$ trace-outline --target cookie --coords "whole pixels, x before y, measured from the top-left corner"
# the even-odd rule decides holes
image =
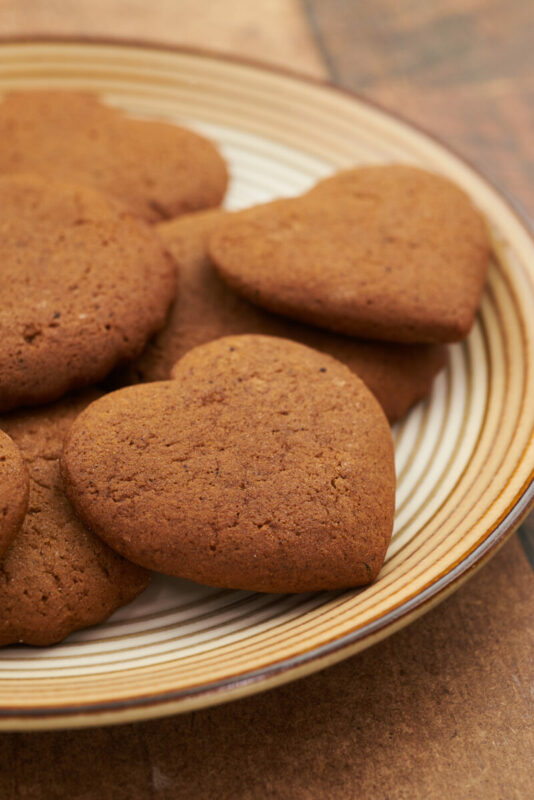
[[[463,191],[445,178],[408,165],[358,167],[323,181],[300,198],[276,201],[226,217],[210,238],[209,253],[224,279],[236,290],[255,303],[277,313],[349,335],[400,342],[449,342],[461,340],[468,334],[480,302],[487,271],[490,251],[489,235],[484,220]]]
[[[17,446],[5,433],[0,430],[0,559],[19,530],[25,517],[28,503],[29,483],[28,474]]]
[[[87,404],[99,396],[93,391],[40,409],[14,413],[0,417],[0,424],[18,444],[30,474],[30,501],[24,524],[0,563],[0,645],[21,642],[34,645],[49,645],[60,641],[72,632],[103,621],[116,609],[134,599],[148,584],[149,572],[124,559],[108,547],[79,521],[65,495],[59,471],[59,457],[65,435],[72,422]]]
[[[168,379],[174,363],[193,347],[227,335],[257,333],[292,339],[334,356],[359,375],[379,400],[390,422],[394,422],[404,416],[411,407],[429,393],[435,376],[446,362],[447,354],[445,345],[422,344],[404,345],[358,340],[306,325],[272,314],[252,304],[234,292],[217,274],[207,254],[207,243],[209,236],[225,214],[221,210],[210,210],[184,216],[176,220],[159,224],[157,229],[176,261],[179,271],[179,292],[165,326],[149,343],[139,358],[127,366],[114,380],[124,384]]]
[[[33,90],[9,93],[0,104],[0,174],[24,171],[35,172],[50,178],[60,177],[68,181],[86,184],[118,198],[132,211],[150,221],[177,216],[185,212],[219,205],[224,195],[228,179],[225,163],[212,143],[190,130],[163,122],[132,119],[118,109],[103,105],[95,96],[78,92]]]
[[[42,403],[57,398],[70,389],[93,383],[104,377],[116,364],[138,355],[149,337],[163,325],[169,304],[175,295],[175,266],[152,227],[123,209],[116,201],[92,189],[27,175],[0,176],[0,260],[3,268],[0,286],[0,410],[5,411],[23,405]]]
[[[246,335],[220,339],[190,351],[173,369],[173,380],[124,388],[97,400],[78,417],[67,436],[61,461],[66,491],[82,520],[118,552],[143,566],[215,586],[270,592],[297,592],[357,586],[371,582],[380,570],[392,532],[395,488],[393,445],[388,423],[377,401],[359,378],[337,360],[291,341],[262,336]]]

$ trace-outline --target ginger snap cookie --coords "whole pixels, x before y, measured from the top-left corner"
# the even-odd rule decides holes
[[[123,209],[116,201],[92,189],[27,175],[0,176],[0,257],[2,268],[0,287],[0,411],[55,399],[69,390],[101,380],[116,364],[139,355],[147,340],[164,322],[168,307],[175,294],[176,277],[174,263],[151,226]]]
[[[85,524],[124,556],[148,568],[221,587],[271,592],[296,592],[356,586],[370,583],[380,570],[392,532],[395,489],[393,446],[388,423],[376,399],[357,376],[337,360],[291,341],[262,336],[248,335],[222,338],[188,352],[174,367],[173,380],[127,387],[100,398],[78,416],[65,440],[61,469],[67,494]]]
[[[28,503],[29,483],[28,474],[22,459],[20,452],[14,442],[0,429],[0,559],[19,530],[25,517]]]
[[[249,302],[235,292],[221,279],[210,260],[207,250],[209,236],[219,223],[226,212],[211,210],[188,215],[158,225],[157,229],[176,262],[179,273],[179,292],[164,327],[149,343],[139,358],[124,368],[116,378],[124,384],[168,379],[174,363],[193,347],[227,335],[250,333],[270,335],[294,340],[336,357],[359,375],[379,401],[391,423],[399,419],[417,402],[429,393],[435,376],[446,363],[447,354],[445,345],[421,344],[397,344],[359,340],[300,323],[272,314]]]
[[[32,90],[8,93],[0,104],[0,173],[30,172],[92,186],[119,199],[132,211],[150,221],[177,216],[185,212],[219,205],[224,195],[228,179],[225,163],[213,144],[195,132],[165,122],[140,120],[126,116],[121,110],[102,104],[96,96],[81,92]]]
[[[210,238],[210,255],[223,277],[232,287],[253,302],[275,312],[345,334],[401,342],[446,342],[462,340],[469,332],[479,305],[488,267],[490,244],[486,223],[462,189],[442,177],[409,165],[357,167],[322,181],[308,193],[297,198],[274,201],[224,218]]]
[[[101,622],[119,607],[134,599],[148,585],[149,573],[121,557],[90,532],[78,519],[64,492],[58,461],[65,435],[72,422],[84,407],[99,395],[91,391],[39,409],[13,413],[0,417],[0,424],[18,445],[30,473],[30,497],[28,511],[22,527],[0,562],[0,645],[22,642],[34,645],[49,645],[60,641],[73,631]]]

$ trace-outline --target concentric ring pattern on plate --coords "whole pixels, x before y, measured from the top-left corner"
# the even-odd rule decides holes
[[[169,119],[202,130],[219,143],[231,167],[232,181],[226,205],[234,209],[280,196],[297,194],[337,168],[361,162],[408,161],[442,172],[464,186],[492,223],[496,254],[477,323],[466,343],[450,347],[448,366],[437,379],[431,396],[394,429],[398,478],[396,526],[385,566],[377,582],[363,591],[284,596],[223,591],[158,576],[145,594],[100,627],[71,636],[64,644],[46,650],[17,647],[0,649],[0,724],[11,728],[102,723],[169,713],[235,696],[312,671],[371,643],[407,621],[453,588],[452,578],[486,542],[523,493],[531,477],[533,454],[533,241],[503,199],[470,168],[427,137],[357,99],[325,87],[259,68],[203,55],[139,47],[44,42],[3,45],[0,63],[0,89],[58,86],[93,89],[134,115]]]

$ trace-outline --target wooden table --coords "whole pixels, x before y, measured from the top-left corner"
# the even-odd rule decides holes
[[[348,798],[508,800],[532,797],[534,748],[532,685],[534,654],[533,601],[534,525],[532,518],[472,580],[433,612],[379,645],[324,672],[270,692],[216,708],[147,723],[89,731],[0,735],[0,799],[7,800],[191,798],[344,800]],[[356,89],[441,136],[493,178],[534,216],[534,15],[531,0],[428,0],[357,2],[349,0],[225,0],[157,0],[84,0],[43,3],[39,0],[0,0],[0,34],[60,33],[110,35],[199,45],[270,61]]]

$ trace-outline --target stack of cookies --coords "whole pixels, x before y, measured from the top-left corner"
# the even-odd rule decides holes
[[[446,343],[464,339],[472,326],[484,285],[491,246],[484,220],[461,190],[441,177],[413,167],[397,165],[354,168],[323,181],[299,198],[279,200],[237,213],[220,211],[228,180],[225,162],[212,144],[192,131],[160,122],[134,120],[85,93],[18,92],[0,102],[1,297],[0,308],[0,644],[52,645],[75,630],[99,623],[145,589],[153,570],[221,587],[271,592],[297,592],[361,586],[374,580],[381,568],[392,533],[395,489],[394,451],[389,427],[430,391],[433,379],[446,362]]]

